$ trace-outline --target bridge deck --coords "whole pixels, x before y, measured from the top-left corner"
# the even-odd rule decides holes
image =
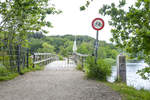
[[[48,65],[44,71],[40,71],[32,72],[26,74],[18,77],[13,80],[12,80],[5,82],[0,82],[0,100],[121,100],[121,98],[118,93],[117,93],[113,91],[102,83],[94,81],[95,80],[88,80],[84,77],[84,73],[79,71],[73,70],[62,70],[63,68],[67,69],[68,68],[70,68],[74,69],[74,64],[70,64],[73,65],[69,67],[66,63],[66,61],[58,61],[57,62],[53,62],[53,63]],[[60,69],[58,70],[53,70],[55,69]],[[64,65],[66,64],[66,68]],[[63,66],[64,66],[65,67],[60,68]]]
[[[76,65],[72,60],[65,59],[62,61],[55,61],[47,65],[45,69],[48,70],[46,69],[53,70],[66,70],[75,69]]]

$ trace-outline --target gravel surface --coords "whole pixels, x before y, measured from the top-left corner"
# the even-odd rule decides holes
[[[55,70],[47,69],[47,68],[43,71],[41,71],[31,72],[24,75],[18,77],[13,80],[2,82],[0,82],[0,100],[121,100],[121,98],[119,94],[113,91],[108,87],[103,84],[104,83],[97,82],[93,80],[88,80],[84,77],[84,73],[79,71],[76,71],[73,67],[68,69],[67,68],[63,69]]]

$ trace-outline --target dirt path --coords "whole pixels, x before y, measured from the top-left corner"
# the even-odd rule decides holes
[[[24,75],[18,77],[13,80],[5,82],[0,82],[0,100],[121,100],[121,98],[118,93],[117,93],[113,91],[108,87],[103,84],[104,83],[97,82],[93,80],[88,80],[84,78],[84,73],[79,71],[76,71],[73,67],[68,69],[66,68],[64,71],[63,69],[57,70],[53,70],[49,69],[49,68],[43,71],[31,72]]]

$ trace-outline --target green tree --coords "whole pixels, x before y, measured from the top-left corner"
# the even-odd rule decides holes
[[[78,52],[84,54],[92,54],[93,52],[93,45],[89,42],[85,42],[81,43],[78,47],[77,53]]]
[[[73,41],[71,41],[67,40],[64,44],[64,46],[60,46],[60,54],[66,57],[67,57],[72,53]]]
[[[43,52],[48,53],[54,53],[54,46],[51,45],[45,42],[42,44],[42,47],[44,48],[40,48],[39,47],[38,52],[42,52],[45,53]]]
[[[33,52],[37,52],[38,47],[39,48],[42,48],[42,45],[44,41],[43,41],[39,39],[30,38],[30,42],[29,43],[30,47]]]
[[[51,23],[45,20],[46,15],[49,14],[59,13],[59,11],[55,11],[57,10],[53,7],[49,7],[48,4],[48,0],[4,0],[6,1],[2,0],[4,1],[0,1],[0,13],[2,20],[0,24],[0,38],[1,40],[5,40],[6,46],[10,47],[10,45],[14,45],[19,44],[19,45],[26,46],[27,42],[27,38],[28,34],[30,34],[36,31],[42,30],[41,31],[45,33],[47,32],[41,28],[44,26],[50,27],[52,26]],[[1,45],[2,47],[2,43],[1,41]]]
[[[150,40],[150,2],[149,0],[137,0],[136,4],[129,7],[129,11],[125,11],[124,8],[125,3],[126,5],[126,0],[122,0],[118,6],[117,6],[113,3],[110,5],[105,5],[98,11],[103,15],[107,15],[111,17],[111,19],[109,22],[110,25],[114,27],[113,28],[111,31],[113,33],[113,37],[111,40],[111,41],[116,43],[118,47],[125,48],[127,52],[133,53],[131,52],[138,53],[142,51],[143,51],[146,56],[145,58],[150,55],[150,44],[149,46]],[[150,66],[148,71],[148,68],[147,71],[150,75]]]

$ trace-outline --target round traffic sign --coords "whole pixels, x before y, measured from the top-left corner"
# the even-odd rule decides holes
[[[92,25],[93,29],[94,29],[98,31],[102,29],[103,29],[104,25],[104,20],[100,18],[96,18],[92,21]]]

